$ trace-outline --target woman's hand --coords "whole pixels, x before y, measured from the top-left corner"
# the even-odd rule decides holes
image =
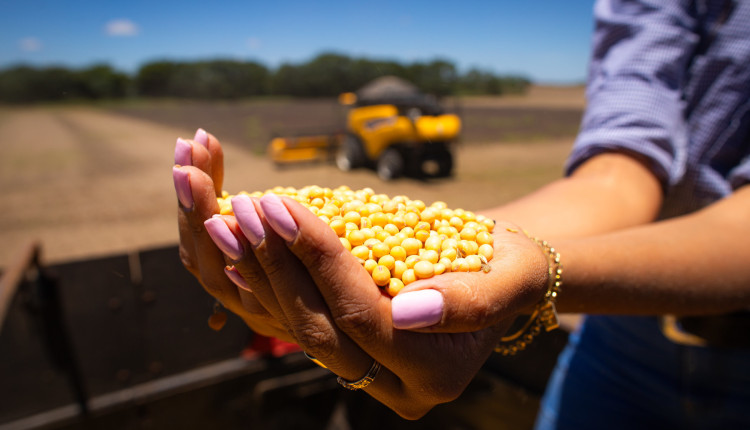
[[[422,332],[443,333],[468,332],[484,328],[503,321],[520,313],[530,313],[545,295],[548,281],[549,265],[547,257],[539,246],[522,232],[518,226],[503,222],[497,222],[494,234],[494,256],[488,273],[449,273],[412,283],[402,289],[392,302],[393,323],[396,328]],[[434,302],[441,319],[430,318],[430,309],[419,305],[433,297],[438,298],[434,291],[440,292],[439,301]]]
[[[353,381],[363,378],[376,360],[383,366],[373,382],[364,390],[406,418],[420,418],[435,405],[455,399],[471,381],[515,316],[539,301],[546,287],[547,261],[537,246],[520,233],[513,233],[498,224],[495,241],[496,255],[489,273],[450,273],[408,285],[394,300],[382,292],[356,258],[343,248],[334,232],[307,209],[291,199],[268,195],[260,199],[237,195],[232,201],[235,216],[220,216],[216,200],[223,174],[220,143],[209,134],[204,141],[198,132],[194,141],[177,141],[175,183],[180,203],[181,256],[186,266],[201,282],[207,291],[244,319],[253,330],[297,343],[343,379]]]
[[[546,288],[547,260],[538,247],[522,234],[510,232],[500,225],[496,240],[498,258],[493,260],[491,273],[450,273],[411,284],[392,300],[377,287],[359,261],[342,247],[335,233],[307,209],[292,199],[268,195],[258,199],[235,197],[232,205],[247,205],[247,210],[237,211],[235,220],[224,218],[228,226],[235,222],[241,226],[268,281],[252,288],[257,297],[276,298],[274,306],[262,300],[268,309],[279,311],[290,334],[302,348],[344,379],[352,381],[362,378],[376,360],[384,367],[365,391],[406,418],[419,418],[435,405],[455,399],[473,378],[517,313],[533,306],[543,295]],[[251,278],[257,275],[239,270],[243,277]]]
[[[214,243],[204,223],[220,212],[216,197],[221,194],[223,179],[223,153],[219,140],[199,128],[193,140],[177,139],[175,150],[175,165],[173,169],[173,177],[179,204],[178,219],[180,238],[180,256],[184,265],[200,282],[206,291],[222,303],[225,307],[239,316],[255,331],[261,334],[291,340],[285,328],[268,312],[251,291],[251,287],[237,274],[236,267],[243,267],[245,274],[257,273],[257,282],[267,282],[252,253],[243,251],[247,244],[236,239],[231,249],[220,250]],[[227,230],[214,228],[214,235],[231,233]],[[229,223],[227,227],[238,231],[236,224]],[[219,223],[209,221],[209,228],[214,227]]]

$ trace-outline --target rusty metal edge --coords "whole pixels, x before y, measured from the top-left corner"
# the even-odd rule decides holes
[[[0,331],[1,331],[5,320],[6,314],[9,308],[19,286],[27,270],[38,265],[41,252],[41,246],[38,241],[32,240],[26,244],[13,262],[8,266],[0,279]]]
[[[243,358],[234,358],[188,371],[89,399],[89,413],[91,418],[136,405],[150,402],[183,392],[197,389],[217,384],[243,375],[265,371],[269,365],[263,360],[247,360]],[[52,428],[67,424],[74,423],[82,418],[80,409],[76,404],[71,404],[14,421],[0,424],[0,430],[23,430]]]

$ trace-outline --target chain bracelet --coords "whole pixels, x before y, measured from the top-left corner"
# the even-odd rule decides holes
[[[543,299],[535,308],[528,320],[519,330],[512,334],[501,338],[494,351],[504,355],[514,355],[518,352],[523,350],[531,343],[544,327],[545,331],[550,331],[559,327],[559,323],[555,305],[557,297],[561,291],[562,281],[562,267],[560,255],[548,242],[531,236],[526,231],[522,231],[526,236],[540,246],[548,260],[548,287]],[[510,233],[518,230],[508,229]]]

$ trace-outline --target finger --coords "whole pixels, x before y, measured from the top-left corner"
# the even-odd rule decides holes
[[[191,196],[183,182],[185,182],[184,178],[177,178],[181,173],[173,172],[176,190],[178,193],[178,199],[187,202],[178,209],[178,225],[180,241],[179,252],[180,258],[183,264],[190,273],[200,280],[200,275],[195,254],[195,245],[193,239],[193,235],[184,212],[185,206],[192,206],[192,201]],[[194,146],[192,142],[178,137],[176,142],[174,154],[174,162],[176,166],[196,166],[203,171],[210,170],[210,157],[208,152],[204,147],[202,151],[196,151],[195,156],[193,153]]]
[[[223,184],[224,173],[223,150],[219,141],[212,134],[208,133],[200,127],[196,132],[193,140],[207,150],[210,155],[210,160],[211,164],[210,169],[210,174],[214,183],[215,191],[217,196],[221,195]]]
[[[262,306],[253,292],[251,287],[243,277],[235,266],[231,265],[224,268],[225,273],[230,280],[238,287],[238,292],[243,306],[249,313],[272,318],[269,312]]]
[[[182,209],[178,207],[178,214],[179,244],[179,254],[180,260],[185,268],[195,277],[200,281],[200,270],[198,266],[192,231],[191,231],[186,217]]]
[[[538,246],[515,228],[506,228],[499,222],[495,235],[495,256],[490,262],[490,272],[455,272],[417,281],[404,287],[392,301],[392,315],[394,327],[399,329],[429,332],[457,333],[474,331],[493,326],[530,308],[542,298],[546,290],[548,270],[547,259]]]
[[[175,155],[174,159],[175,165],[182,166],[193,166],[198,168],[206,173],[210,176],[212,176],[212,161],[210,152],[206,147],[198,144],[193,141],[181,138],[177,138],[175,148]]]
[[[174,161],[176,166],[193,166],[205,172],[211,177],[212,168],[211,155],[206,145],[198,144],[193,141],[180,138],[177,137],[174,154]],[[184,211],[185,205],[182,210],[178,212],[178,224],[180,236],[180,245],[179,249],[181,261],[188,271],[196,277],[200,279],[196,256],[195,244],[193,240],[193,234]],[[189,199],[191,197],[185,193],[185,198]]]
[[[218,248],[225,254],[226,258],[233,266],[233,270],[224,271],[240,289],[246,293],[252,293],[253,301],[245,293],[246,309],[250,312],[258,312],[259,316],[268,315],[279,322],[282,326],[286,327],[286,317],[276,298],[263,269],[258,262],[254,254],[250,249],[250,245],[243,234],[235,216],[215,215],[204,222],[209,235]],[[246,209],[239,203],[235,209],[242,219]],[[251,207],[253,202],[249,202]]]
[[[285,235],[278,235],[276,230],[265,230],[265,237],[256,249],[256,256],[264,269],[276,296],[285,313],[290,326],[290,332],[305,352],[315,357],[334,373],[349,381],[356,381],[363,377],[371,367],[374,359],[366,353],[337,327],[325,303],[303,263],[287,248]],[[372,384],[365,389],[369,394],[398,411],[416,416],[425,413],[427,406],[418,402],[407,403],[404,387],[398,377],[388,367],[383,367]],[[273,205],[263,204],[264,200],[279,198],[274,195],[269,195],[260,200],[262,214],[268,220],[268,213],[275,210]]]
[[[280,302],[301,317],[300,343],[324,356],[322,361],[329,360],[343,370],[352,369],[345,361],[348,356],[356,357],[355,368],[363,366],[363,359],[344,349],[351,343],[356,351],[360,351],[380,362],[403,382],[394,393],[384,393],[391,407],[395,403],[417,399],[432,404],[452,400],[465,388],[490,353],[501,333],[495,328],[470,333],[450,334],[426,334],[392,329],[389,300],[377,287],[368,273],[354,257],[342,247],[335,233],[307,209],[293,200],[266,194],[260,201],[264,214],[275,231],[286,243],[284,248],[279,247],[268,260],[272,263],[288,248],[298,259],[284,266],[285,276],[269,275]],[[332,340],[321,334],[320,326],[325,326],[336,335]],[[312,339],[304,338],[306,332],[313,333]],[[317,289],[307,286],[312,280]],[[259,256],[261,263],[266,266],[264,259]]]
[[[316,357],[336,373],[347,379],[358,379],[369,367],[372,360],[347,338],[338,331],[332,323],[330,314],[308,272],[296,256],[287,249],[284,235],[280,235],[270,227],[264,231],[264,237],[256,249],[256,255],[273,287],[274,294],[287,316],[293,334],[308,353]],[[266,220],[275,210],[275,206],[266,204],[268,200],[278,201],[278,197],[274,195],[263,196],[260,202],[260,208]],[[241,210],[237,215],[243,225],[248,217],[248,212]]]
[[[183,259],[188,259],[191,266],[207,292],[219,300],[226,307],[236,313],[242,310],[237,289],[234,285],[226,276],[223,269],[226,265],[223,254],[214,244],[202,223],[219,211],[211,178],[203,171],[193,166],[174,166],[173,171],[173,178],[178,197],[180,208],[179,212],[182,238],[190,236],[192,244],[192,252],[186,251],[189,255],[182,255]]]
[[[201,238],[206,230],[202,229],[199,223],[201,219],[216,212],[215,198],[208,197],[210,188],[209,181],[203,181],[203,201],[208,202],[207,206],[198,204],[199,207],[207,207],[208,211],[192,211],[197,204],[192,199],[192,185],[198,188],[205,178],[199,175],[191,182],[189,171],[186,180],[192,183],[190,193],[186,192],[185,179],[180,172],[175,172],[175,186],[183,190],[181,196],[184,203],[179,210],[180,242],[180,255],[184,265],[202,284],[207,291],[222,302],[226,307],[241,317],[255,332],[288,340],[286,329],[273,318],[252,293],[241,289],[245,280],[233,275],[237,272],[224,269],[228,279],[238,286],[237,295],[233,294],[230,284],[218,275],[212,280],[204,274],[217,272],[220,260],[216,258],[205,258],[210,248],[205,247],[205,241]],[[195,134],[200,144],[189,140],[177,139],[175,150],[175,164],[196,167],[211,177],[211,172],[217,170],[212,164],[212,158],[207,145],[206,133],[200,130]],[[216,142],[211,148],[220,155],[214,159],[221,160],[220,145]],[[222,163],[218,163],[219,171]]]
[[[238,288],[238,292],[242,306],[245,312],[239,315],[254,332],[270,337],[275,337],[290,342],[294,342],[294,339],[288,334],[288,330],[261,305],[253,293],[251,289],[237,269],[233,266],[226,266],[224,270],[227,276]]]
[[[320,289],[319,293],[328,305],[337,326],[355,339],[363,338],[368,339],[383,335],[388,336],[390,327],[382,320],[381,315],[390,315],[390,301],[374,283],[371,277],[356,258],[344,249],[334,232],[307,209],[290,199],[282,199],[272,194],[268,194],[259,200],[263,211],[274,231],[280,235],[305,268],[304,272]],[[297,218],[305,228],[305,233],[299,233]],[[362,319],[372,322],[367,324],[351,323]],[[384,343],[388,343],[389,339],[380,339]]]

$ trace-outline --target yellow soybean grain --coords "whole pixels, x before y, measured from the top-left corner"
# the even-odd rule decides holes
[[[459,208],[450,210],[445,202],[438,201],[429,205],[420,200],[414,200],[402,195],[392,197],[376,193],[370,187],[355,191],[345,186],[332,189],[313,185],[298,189],[291,187],[275,187],[261,192],[239,192],[257,198],[269,193],[292,197],[327,223],[339,238],[343,247],[356,256],[371,275],[374,283],[388,294],[394,296],[406,285],[419,279],[425,279],[452,271],[473,272],[488,272],[490,268],[488,263],[494,255],[494,240],[492,234],[495,224],[494,220]],[[217,199],[221,214],[232,215],[231,198],[234,196],[225,191]]]

